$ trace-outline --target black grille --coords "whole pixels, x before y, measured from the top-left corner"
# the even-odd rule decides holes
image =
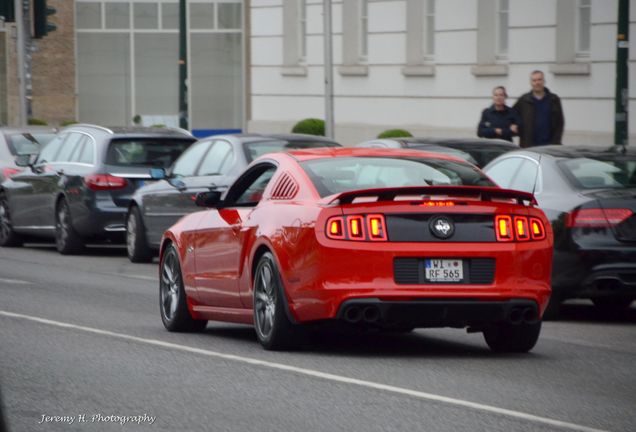
[[[394,258],[394,279],[397,284],[490,284],[494,281],[495,271],[495,259],[491,258],[468,258],[462,259],[464,274],[464,279],[457,282],[433,282],[426,280],[424,267],[426,258]],[[433,257],[442,259],[444,257]]]

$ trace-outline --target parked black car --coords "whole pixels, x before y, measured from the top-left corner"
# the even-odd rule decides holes
[[[127,249],[129,259],[133,262],[149,262],[158,250],[163,232],[184,215],[199,210],[195,203],[196,194],[214,189],[222,190],[228,187],[243,171],[248,164],[263,154],[291,149],[327,147],[341,147],[337,142],[318,136],[298,134],[236,134],[214,136],[202,139],[191,146],[164,175],[160,170],[155,177],[160,181],[145,186],[136,191],[131,201],[127,217]]]
[[[26,169],[0,184],[0,246],[14,246],[22,244],[26,236],[47,237],[55,238],[58,251],[63,254],[77,253],[82,250],[87,240],[102,240],[123,241],[125,232],[125,218],[130,198],[134,191],[150,179],[149,167],[169,167],[195,140],[187,131],[163,128],[105,128],[100,126],[79,124],[65,128],[34,157],[28,155],[20,156],[15,161]]]
[[[23,170],[15,164],[15,157],[20,155],[29,154],[37,154],[41,147],[55,137],[56,129],[40,126],[30,126],[22,128],[18,128],[4,127],[0,128],[0,182],[13,175]]]
[[[502,187],[534,193],[540,206],[551,221],[554,233],[554,257],[552,280],[553,292],[548,314],[555,316],[562,301],[571,298],[589,298],[597,305],[607,308],[627,308],[636,297],[636,149],[619,146],[606,149],[590,149],[556,145],[533,147],[505,154],[488,164],[483,171]]]
[[[497,139],[467,138],[432,138],[404,137],[399,138],[373,139],[356,145],[356,147],[399,148],[408,148],[454,155],[459,157],[480,167],[484,167],[489,162],[500,155],[509,151],[518,150],[519,146],[508,141]]]

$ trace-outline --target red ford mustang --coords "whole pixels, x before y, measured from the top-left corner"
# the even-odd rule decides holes
[[[259,342],[267,349],[287,348],[296,340],[303,323],[335,319],[356,326],[405,331],[418,327],[456,327],[484,333],[487,344],[495,351],[526,352],[533,348],[540,334],[542,314],[550,297],[552,234],[548,221],[531,194],[499,188],[477,168],[454,157],[411,150],[340,148],[299,151],[265,156],[252,163],[221,198],[221,192],[213,191],[200,194],[196,203],[209,209],[187,215],[163,234],[160,259],[160,308],[163,325],[170,331],[202,330],[209,320],[254,324]]]

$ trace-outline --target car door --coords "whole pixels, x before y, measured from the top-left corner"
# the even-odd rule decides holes
[[[195,143],[176,160],[167,178],[143,190],[143,204],[142,215],[149,243],[153,245],[159,244],[163,232],[177,221],[184,215],[196,209],[191,188],[198,168],[203,158],[210,148],[212,140],[203,140]]]
[[[250,223],[250,215],[261,200],[265,190],[276,170],[276,166],[267,161],[254,166],[236,181],[226,195],[222,208],[208,212],[199,225],[195,242],[195,281],[198,297],[204,305],[233,308],[244,308],[240,298],[238,281],[240,276],[241,253],[248,240],[253,237],[256,227]]]

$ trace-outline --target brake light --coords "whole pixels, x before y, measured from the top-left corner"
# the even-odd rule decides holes
[[[546,234],[545,233],[545,229],[542,222],[539,219],[535,218],[530,218],[530,224],[531,236],[533,240],[541,240],[545,239]]]
[[[21,169],[12,168],[8,168],[8,167],[2,169],[3,178],[5,179],[9,178],[18,173],[21,172]]]
[[[126,179],[121,177],[117,177],[109,174],[96,174],[92,175],[84,176],[84,181],[87,187],[92,190],[96,191],[103,190],[114,190],[121,189],[127,186],[128,183]]]
[[[451,201],[426,201],[422,202],[421,206],[432,207],[450,207],[455,206],[455,202]]]
[[[512,227],[512,217],[505,215],[496,216],[496,236],[498,241],[512,241],[514,238]]]
[[[567,227],[572,228],[605,228],[620,224],[634,214],[631,209],[612,208],[608,209],[594,208],[589,208],[587,209],[578,209],[568,215],[566,221]]]
[[[525,241],[530,240],[530,234],[528,228],[528,219],[525,217],[514,217],[515,225],[515,231],[517,240],[521,241]]]
[[[375,241],[387,241],[387,236],[385,220],[383,215],[379,214],[374,214],[370,215],[355,215],[343,217],[340,216],[329,218],[326,225],[326,236],[331,239],[342,240],[349,240],[362,241],[366,240]]]

